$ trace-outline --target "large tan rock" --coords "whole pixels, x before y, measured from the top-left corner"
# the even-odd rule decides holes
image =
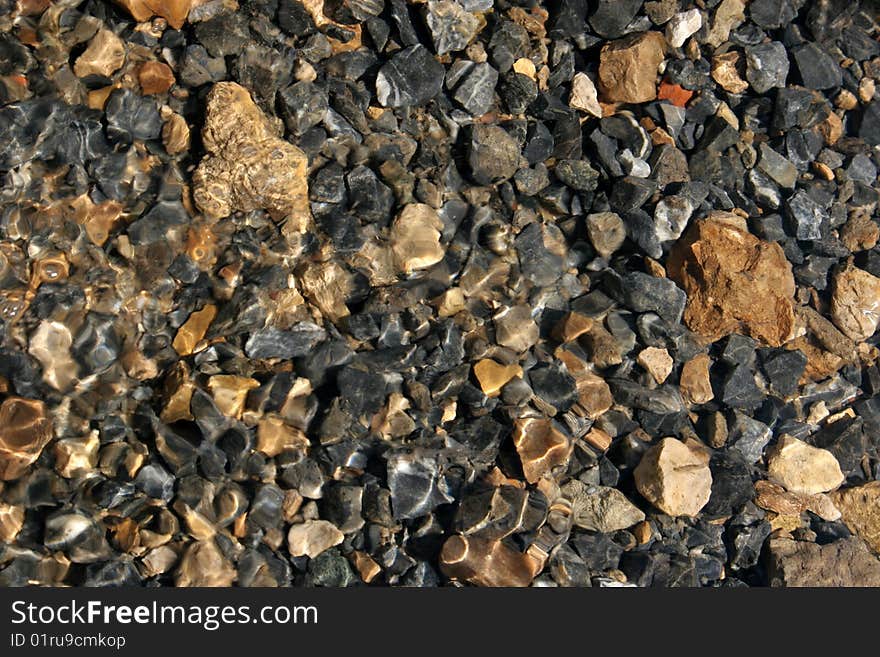
[[[839,487],[845,479],[837,460],[832,453],[827,450],[811,446],[789,435],[783,435],[768,454],[768,474],[770,479],[779,483],[791,492],[811,495],[830,491]]]
[[[831,494],[832,500],[841,513],[841,518],[848,528],[867,542],[871,549],[880,554],[880,482],[874,481],[860,486],[839,490]]]
[[[537,483],[544,475],[549,473],[555,468],[568,462],[572,447],[570,439],[555,427],[552,421],[545,418],[520,418],[514,424],[513,441],[522,463],[523,470],[526,480],[530,483]]]
[[[831,317],[835,325],[847,336],[856,341],[862,341],[871,337],[880,322],[880,279],[865,271],[854,267],[851,263],[835,274],[833,280],[832,295],[830,307]]]
[[[708,502],[711,494],[712,476],[710,471],[708,454],[704,451],[673,438],[664,438],[659,444],[652,447],[644,454],[641,461],[634,471],[636,485],[641,495],[663,512],[671,516],[695,516]]]
[[[645,514],[637,507],[620,491],[615,488],[604,486],[589,486],[578,480],[571,480],[561,487],[562,496],[571,502],[573,524],[586,530],[607,533],[629,528],[645,519]]]
[[[673,249],[667,263],[668,275],[687,291],[688,300],[683,319],[690,329],[715,341],[733,332],[746,334],[767,345],[779,346],[791,337],[795,321],[792,301],[795,290],[795,284],[790,265],[779,244],[762,241],[743,228],[724,220],[709,218],[696,222]]]
[[[600,91],[604,100],[611,102],[632,103],[644,103],[655,99],[657,92],[657,76],[659,67],[665,56],[665,40],[662,34],[650,31],[631,35],[607,44],[601,49],[598,74]]]
[[[235,211],[247,212],[264,208],[276,220],[286,219],[290,230],[304,232],[311,216],[308,195],[307,171],[308,161],[305,153],[282,138],[280,129],[268,120],[244,87],[232,82],[220,82],[208,93],[206,118],[202,133],[203,143],[207,153],[193,175],[193,198],[199,210],[210,218],[223,218]]]
[[[40,455],[43,449],[53,436],[52,424],[47,416],[45,406],[42,401],[9,396],[0,405],[0,481],[7,481],[16,479],[25,473],[27,469]]]

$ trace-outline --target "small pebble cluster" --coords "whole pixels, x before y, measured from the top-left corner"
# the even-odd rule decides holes
[[[835,0],[0,0],[0,586],[880,586],[880,232],[877,179],[880,162],[880,12],[875,1]]]

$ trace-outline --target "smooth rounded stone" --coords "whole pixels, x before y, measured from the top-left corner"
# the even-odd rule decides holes
[[[27,352],[39,361],[43,371],[43,381],[57,390],[67,392],[78,380],[78,371],[79,367],[75,360],[71,357],[70,350],[73,340],[70,330],[63,323],[44,320],[31,335]]]
[[[687,306],[684,313],[684,320],[690,330],[715,340],[734,332],[740,332],[771,346],[779,346],[789,339],[794,329],[793,299],[795,286],[790,264],[778,244],[761,241],[742,228],[711,216],[706,219],[697,221],[671,251],[666,268],[669,276],[683,287],[687,295]]]
[[[287,534],[288,549],[291,555],[295,557],[307,556],[312,559],[343,541],[344,535],[335,525],[325,520],[316,520],[312,519],[292,526]]]
[[[648,347],[640,352],[637,357],[637,361],[645,370],[649,372],[656,383],[661,384],[665,382],[672,370],[674,362],[667,350],[654,347]]]
[[[498,184],[512,177],[520,166],[521,157],[519,145],[508,132],[496,125],[479,124],[473,126],[468,156],[468,160],[474,180],[480,184],[487,185]]]
[[[880,278],[847,263],[847,265],[835,273],[832,280],[832,293],[830,307],[831,318],[836,326],[848,337],[857,342],[870,338],[877,329],[880,318]]]
[[[376,79],[376,91],[379,102],[386,107],[420,106],[426,103],[438,94],[442,87],[445,69],[422,45],[418,44],[405,48],[398,52],[380,69]]]
[[[467,582],[477,586],[494,587],[524,587],[530,584],[540,569],[539,565],[528,555],[516,551],[499,541],[470,536],[452,535],[445,541],[440,554],[440,570],[450,579]]]
[[[200,210],[211,219],[223,218],[235,211],[247,212],[264,209],[279,220],[285,219],[289,230],[295,232],[303,231],[311,215],[308,196],[308,158],[300,149],[279,137],[276,129],[255,103],[245,88],[233,82],[223,82],[214,85],[207,98],[207,111],[201,136],[207,153],[193,174],[193,199]]]
[[[771,88],[784,87],[789,71],[789,62],[785,46],[776,40],[754,46],[750,46],[745,49],[746,57],[746,78],[755,92],[760,94],[767,93]]]
[[[276,358],[288,359],[308,355],[319,343],[324,341],[327,337],[326,331],[317,325],[310,322],[300,322],[288,330],[280,330],[271,326],[252,333],[245,344],[245,352],[248,357],[257,359]]]
[[[678,48],[682,47],[687,39],[694,34],[699,31],[702,26],[702,15],[699,9],[695,8],[687,11],[678,13],[673,16],[666,25],[666,40],[668,44],[674,48]]]
[[[569,101],[569,106],[574,109],[582,111],[597,118],[602,118],[603,112],[598,100],[598,92],[592,79],[586,73],[580,72],[576,72],[572,80],[571,91]]]
[[[406,206],[394,221],[390,231],[391,248],[397,269],[406,274],[433,266],[443,259],[445,251],[440,242],[443,223],[434,209],[426,204],[414,203]]]
[[[426,20],[437,54],[442,55],[464,49],[475,36],[480,28],[480,21],[474,14],[467,12],[456,0],[429,0]]]
[[[567,463],[572,449],[571,443],[567,436],[563,434],[551,420],[544,418],[520,418],[514,422],[513,441],[522,464],[524,476],[529,483],[536,483],[543,477],[558,467]]]
[[[710,377],[711,359],[707,354],[698,354],[682,366],[679,384],[683,399],[690,404],[705,404],[715,398]]]
[[[532,317],[532,312],[530,306],[520,305],[504,308],[493,316],[493,322],[495,330],[495,338],[498,344],[509,348],[517,352],[523,352],[535,345],[539,337],[539,327]]]
[[[292,85],[277,93],[279,113],[287,128],[293,135],[302,136],[310,129],[323,121],[329,107],[327,94],[313,83],[303,80]]]
[[[96,75],[108,77],[121,68],[125,61],[125,47],[121,39],[109,29],[101,28],[90,41],[85,51],[79,56],[74,64],[74,72],[79,78],[84,78],[90,75]]]
[[[172,70],[168,65],[161,62],[146,62],[138,68],[138,82],[143,93],[147,95],[162,94],[166,92],[172,87],[176,80]]]
[[[562,496],[571,501],[573,524],[583,529],[605,533],[609,533],[629,528],[645,519],[645,514],[631,502],[618,489],[606,486],[589,486],[577,480],[572,480],[561,487]]]
[[[0,481],[12,481],[24,475],[28,468],[40,455],[53,436],[53,427],[44,403],[39,400],[8,396],[0,405]]]
[[[585,222],[588,236],[596,251],[604,258],[610,258],[623,244],[626,238],[626,227],[618,214],[613,212],[601,212],[587,215]]]
[[[175,478],[169,472],[159,465],[153,464],[145,466],[139,470],[137,475],[134,480],[135,487],[149,497],[167,502],[171,500],[174,494]]]
[[[813,447],[789,435],[783,435],[778,442],[767,454],[768,477],[792,492],[810,495],[832,491],[843,483],[844,476],[836,459],[832,453],[824,449]]]
[[[665,40],[660,32],[642,32],[604,45],[601,50],[598,75],[599,89],[604,99],[609,102],[642,103],[655,100],[657,91],[657,72],[664,59]]]
[[[657,508],[671,516],[696,516],[708,502],[711,496],[712,476],[709,466],[709,456],[703,449],[682,442],[673,438],[664,438],[660,443],[650,448],[643,456],[639,464],[634,471],[636,486],[640,493]]]
[[[852,537],[822,545],[806,541],[797,541],[782,536],[769,540],[769,574],[771,586],[783,587],[873,587],[880,586],[880,561],[867,548],[862,540]]]
[[[219,549],[214,540],[196,541],[187,546],[178,564],[174,582],[176,587],[230,587],[236,580],[237,574],[234,568]]]
[[[107,136],[111,141],[125,144],[129,144],[134,140],[151,140],[161,137],[162,123],[158,108],[154,100],[139,95],[127,89],[116,89],[110,95],[105,106],[105,111],[107,122]]]
[[[880,482],[873,481],[862,485],[838,490],[830,494],[831,499],[835,507],[840,511],[842,520],[847,526],[852,531],[862,539],[876,552],[880,552]]]
[[[495,102],[495,90],[499,76],[497,70],[486,62],[472,66],[465,76],[462,82],[458,84],[452,97],[467,111],[474,116],[480,116],[490,111]]]

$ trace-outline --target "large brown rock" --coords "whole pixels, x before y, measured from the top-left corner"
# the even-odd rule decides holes
[[[14,397],[7,397],[0,406],[0,481],[7,481],[16,479],[25,473],[27,469],[40,455],[43,449],[53,436],[52,424],[46,414],[46,409],[43,401]]]
[[[175,29],[180,29],[186,21],[192,4],[192,0],[115,0],[117,4],[126,9],[136,21],[143,22],[154,16],[159,16],[166,19],[171,27]]]
[[[695,223],[671,252],[667,265],[668,275],[687,291],[688,300],[683,319],[690,329],[715,341],[733,332],[746,334],[767,345],[778,346],[790,339],[795,320],[792,299],[796,288],[790,265],[779,244],[762,241],[743,228],[725,220],[708,218]]]
[[[598,75],[600,91],[604,100],[611,102],[632,103],[640,103],[652,101],[656,98],[658,69],[665,56],[665,38],[658,32],[642,32],[608,43],[601,49]]]
[[[233,82],[216,83],[207,98],[207,111],[202,136],[207,155],[201,161],[193,176],[193,198],[200,211],[210,218],[223,218],[235,211],[247,212],[260,209],[266,210],[277,220],[286,219],[289,227],[298,231],[305,231],[310,217],[307,178],[308,157],[300,149],[281,138],[280,131],[261,111],[245,88]]]
[[[841,513],[841,518],[850,530],[866,541],[869,546],[876,552],[880,553],[880,482],[874,481],[863,485],[836,491],[830,495],[832,500]]]
[[[440,568],[445,575],[454,580],[465,581],[477,586],[490,587],[524,587],[530,585],[540,567],[529,555],[518,552],[499,541],[458,535],[449,536],[444,544],[440,556]]]
[[[880,586],[880,561],[869,552],[863,541],[854,537],[823,545],[810,542],[801,542],[786,538],[774,538],[769,541],[769,570],[771,587],[873,587]]]

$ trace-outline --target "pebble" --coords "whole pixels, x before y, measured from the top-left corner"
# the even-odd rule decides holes
[[[605,45],[600,52],[599,70],[598,75],[599,89],[604,99],[609,102],[634,103],[648,102],[656,98],[658,69],[664,60],[664,37],[658,32],[645,32],[632,35]]]
[[[192,0],[113,0],[129,12],[136,21],[143,22],[154,16],[158,16],[168,21],[169,26],[179,31],[186,21],[192,4]]]
[[[474,14],[467,12],[456,0],[429,0],[428,4],[427,23],[432,35],[434,46],[438,55],[463,50],[474,37],[481,26],[479,19]]]
[[[654,347],[650,347],[641,351],[637,358],[637,362],[650,373],[656,383],[660,384],[664,383],[672,371],[674,362],[667,350]]]
[[[535,345],[539,337],[539,329],[532,317],[531,310],[528,306],[521,305],[503,309],[493,316],[493,322],[495,329],[495,338],[498,344],[509,348],[516,352],[523,352]]]
[[[880,279],[867,272],[852,265],[848,264],[833,276],[830,310],[831,318],[836,326],[848,337],[856,341],[866,340],[874,334],[880,322]]]
[[[835,457],[826,450],[814,447],[788,435],[783,435],[767,455],[768,476],[792,492],[810,495],[832,491],[843,483],[844,476]]]
[[[516,551],[499,541],[454,535],[446,539],[441,550],[440,559],[441,570],[450,578],[479,586],[492,587],[524,587],[529,585],[534,578],[537,564],[527,555]]]
[[[101,28],[90,41],[85,51],[79,56],[74,64],[74,72],[78,77],[83,78],[92,75],[109,77],[124,65],[126,53],[125,47],[121,39],[109,29]]]
[[[789,62],[785,47],[782,43],[774,41],[745,48],[746,58],[746,78],[754,91],[760,94],[767,93],[771,89],[785,86],[789,70]]]
[[[618,214],[613,212],[587,214],[586,221],[587,233],[591,242],[598,253],[607,259],[621,248],[626,238],[626,227]]]
[[[442,87],[444,75],[444,69],[423,45],[416,44],[399,51],[379,70],[376,80],[376,92],[379,102],[385,107],[419,106],[425,104],[437,95]]]
[[[514,378],[523,374],[522,367],[516,364],[503,365],[491,359],[483,359],[474,365],[474,373],[484,394],[490,397],[495,397],[499,395],[502,388],[510,381]]]
[[[443,259],[445,252],[440,241],[443,224],[435,210],[426,204],[414,203],[406,206],[393,223],[390,232],[391,248],[397,268],[406,274],[433,266]]]
[[[711,494],[712,478],[708,455],[699,448],[685,443],[673,438],[665,438],[645,452],[634,472],[636,487],[642,496],[663,512],[671,516],[696,516],[708,502]]]
[[[863,542],[856,538],[847,538],[824,545],[805,541],[798,541],[788,538],[780,537],[769,540],[770,574],[771,586],[801,587],[857,587],[880,586],[880,561],[868,551]]]
[[[162,94],[168,91],[175,82],[175,78],[172,70],[168,65],[160,62],[145,62],[138,70],[138,80],[142,92],[147,95]]]
[[[535,484],[545,475],[549,473],[555,468],[568,462],[572,447],[569,440],[554,424],[551,420],[540,418],[523,418],[515,421],[513,433],[513,441],[521,460],[524,476],[529,483]]]
[[[0,481],[9,481],[17,479],[25,473],[31,464],[35,462],[45,447],[53,437],[53,428],[51,420],[47,415],[46,408],[42,401],[12,396],[8,396],[0,405]]]
[[[474,125],[468,159],[474,180],[480,184],[487,185],[496,184],[507,180],[515,174],[520,164],[520,149],[516,142],[503,128],[493,125]]]
[[[572,505],[572,519],[575,526],[591,531],[610,533],[626,529],[645,520],[645,514],[627,499],[625,495],[615,488],[604,486],[589,486],[577,480],[572,480],[560,487],[561,493]]]
[[[714,399],[714,395],[710,377],[711,359],[707,354],[698,354],[688,361],[682,367],[679,384],[683,399],[690,404],[705,404]]]
[[[678,13],[673,16],[666,25],[666,40],[668,44],[674,48],[679,48],[683,46],[686,40],[700,30],[702,26],[702,15],[699,9],[695,8],[687,11]]]
[[[586,73],[578,72],[573,76],[569,102],[569,106],[574,109],[582,111],[596,118],[602,118],[603,114],[602,108],[598,100],[598,92],[592,79]]]
[[[306,556],[313,559],[332,547],[340,544],[344,538],[344,534],[330,521],[310,519],[300,524],[294,524],[290,529],[287,536],[288,549],[292,557],[299,557]]]

